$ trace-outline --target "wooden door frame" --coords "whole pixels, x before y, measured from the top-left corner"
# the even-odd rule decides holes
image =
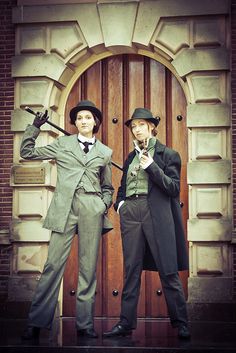
[[[112,53],[109,51],[105,51],[99,54],[93,54],[85,59],[82,58],[78,65],[75,69],[74,74],[66,85],[61,92],[60,100],[58,103],[58,113],[60,117],[60,126],[65,128],[64,124],[65,120],[64,119],[66,108],[67,101],[70,93],[73,87],[76,82],[84,72],[90,68],[95,63],[109,57],[115,56],[121,54],[132,54],[144,56],[154,60],[165,66],[169,70],[170,70],[177,80],[181,86],[183,90],[187,102],[188,102],[190,95],[189,87],[185,83],[178,74],[176,70],[172,64],[164,57],[159,54],[143,49],[139,49],[137,52],[123,51],[119,53]]]

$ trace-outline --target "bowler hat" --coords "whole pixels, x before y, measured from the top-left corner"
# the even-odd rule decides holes
[[[148,109],[144,108],[136,108],[133,113],[130,119],[125,122],[125,125],[129,127],[130,123],[134,120],[137,119],[141,119],[146,120],[151,122],[156,126],[159,124],[160,120],[160,118],[158,117],[153,117],[152,113]]]
[[[88,100],[81,100],[75,107],[71,109],[70,114],[71,123],[74,124],[77,116],[78,111],[87,110],[91,112],[97,117],[101,124],[103,118],[102,113],[95,105],[94,103]]]

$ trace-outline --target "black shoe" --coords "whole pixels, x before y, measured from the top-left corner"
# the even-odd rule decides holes
[[[98,336],[98,335],[93,328],[89,328],[87,329],[77,329],[77,335],[80,336],[92,338],[97,338]]]
[[[23,341],[24,340],[38,340],[39,338],[40,333],[40,329],[39,327],[29,326],[28,326],[23,333],[21,337]]]
[[[182,339],[188,339],[192,336],[191,335],[187,326],[186,325],[182,325],[178,327],[178,337]]]
[[[130,335],[132,334],[132,330],[127,328],[120,324],[118,324],[114,326],[111,331],[108,331],[103,333],[103,337],[107,337],[124,336]]]

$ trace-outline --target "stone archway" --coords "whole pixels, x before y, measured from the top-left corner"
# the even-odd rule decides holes
[[[189,6],[189,0],[181,2],[170,0],[171,6],[166,8],[164,0],[156,2],[148,1],[143,2],[99,3],[52,5],[48,2],[47,6],[41,5],[17,6],[13,12],[13,21],[16,25],[16,55],[13,59],[12,74],[15,79],[15,109],[12,115],[12,129],[15,133],[14,144],[14,162],[11,181],[14,190],[13,205],[12,232],[11,236],[14,249],[13,271],[10,280],[9,299],[26,300],[31,297],[31,290],[23,291],[17,296],[14,292],[15,287],[24,287],[24,283],[30,283],[29,288],[35,287],[35,274],[41,271],[50,234],[41,228],[41,221],[44,217],[50,200],[55,181],[53,166],[49,163],[44,165],[46,177],[43,184],[25,182],[21,183],[15,181],[15,169],[21,166],[25,168],[32,163],[20,160],[18,151],[22,133],[26,125],[32,118],[21,109],[27,105],[36,110],[50,107],[52,121],[62,126],[66,100],[72,86],[77,79],[92,63],[117,53],[145,53],[164,64],[173,72],[181,83],[187,97],[187,126],[189,130],[189,161],[188,166],[189,206],[188,239],[191,245],[190,250],[191,268],[189,282],[189,304],[202,303],[217,303],[231,300],[231,243],[232,237],[230,191],[230,151],[228,147],[230,143],[230,110],[228,37],[227,2],[216,0],[214,9],[210,0],[199,1]],[[58,133],[47,125],[41,135],[41,144],[49,143]],[[26,262],[33,254],[40,254],[40,261]],[[29,197],[37,205],[33,212],[29,205]]]
[[[183,91],[175,77],[166,67],[159,62],[139,54],[121,54],[108,57],[91,65],[79,78],[70,92],[66,106],[65,118],[64,118],[66,130],[76,134],[76,130],[69,122],[69,110],[83,98],[92,100],[97,106],[102,108],[103,114],[103,123],[97,137],[106,143],[113,151],[113,161],[122,166],[133,145],[131,137],[123,122],[131,115],[135,107],[142,106],[150,108],[153,114],[162,117],[158,129],[158,139],[179,152],[182,161],[181,184],[181,192],[182,212],[185,231],[187,227],[188,209],[188,192],[186,176],[187,154],[186,101]],[[123,283],[123,260],[119,222],[119,218],[112,207],[109,211],[109,217],[115,229],[106,236],[102,237],[97,270],[97,282],[95,316],[113,317],[119,315],[121,294]],[[142,276],[142,286],[138,311],[138,317],[164,317],[168,316],[160,281],[156,273],[144,272]],[[75,316],[76,293],[78,274],[78,247],[79,239],[76,235],[67,264],[63,284],[63,316]],[[120,185],[121,171],[114,167],[112,171],[113,185],[116,191]],[[187,286],[188,270],[180,274],[187,298]]]

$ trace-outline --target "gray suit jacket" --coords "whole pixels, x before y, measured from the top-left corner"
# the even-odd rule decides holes
[[[89,154],[85,157],[78,142],[77,135],[66,136],[62,136],[56,139],[52,144],[42,147],[35,147],[35,141],[41,130],[32,125],[28,125],[24,134],[21,145],[20,154],[22,158],[36,160],[48,160],[52,159],[56,161],[57,165],[57,183],[53,198],[47,213],[43,227],[60,233],[64,232],[65,227],[71,206],[74,193],[84,173],[88,176],[94,188],[94,191],[99,194],[108,208],[112,205],[112,197],[114,190],[111,183],[111,162],[112,150],[98,140],[96,142]],[[103,234],[112,229],[111,224],[104,214],[104,225]]]

